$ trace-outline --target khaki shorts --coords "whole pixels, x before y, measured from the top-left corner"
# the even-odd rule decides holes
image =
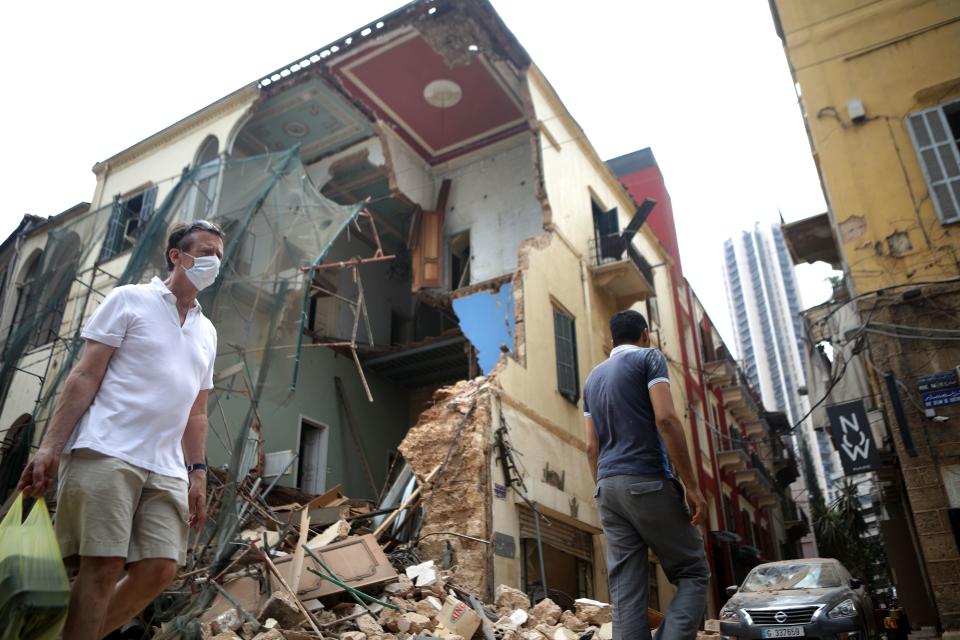
[[[76,555],[100,557],[123,557],[130,564],[146,558],[168,558],[184,565],[188,531],[188,483],[184,479],[160,475],[90,449],[77,449],[62,456],[59,471],[55,528],[62,555],[66,559]]]

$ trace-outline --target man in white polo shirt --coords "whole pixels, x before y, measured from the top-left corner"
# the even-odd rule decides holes
[[[87,346],[69,375],[41,447],[23,473],[18,488],[31,497],[48,491],[59,464],[58,504],[55,525],[62,554],[69,562],[79,558],[79,570],[73,588],[63,636],[72,640],[99,639],[139,613],[174,578],[177,565],[184,562],[189,525],[199,531],[205,524],[207,397],[212,386],[217,337],[213,324],[201,313],[197,293],[215,281],[223,254],[223,234],[218,227],[205,221],[175,226],[168,238],[166,256],[169,276],[165,281],[155,278],[148,284],[117,287],[107,295],[81,332]]]

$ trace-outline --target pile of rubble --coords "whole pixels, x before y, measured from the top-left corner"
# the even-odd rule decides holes
[[[214,571],[210,543],[192,551],[191,560],[166,597],[176,603],[161,611],[164,598],[159,599],[143,624],[153,638],[192,637],[220,640],[304,640],[308,639],[391,640],[430,638],[501,640],[567,640],[610,637],[611,607],[592,600],[577,600],[574,610],[565,611],[548,598],[533,606],[525,593],[502,584],[495,589],[495,602],[486,605],[457,578],[470,576],[455,566],[447,568],[433,560],[421,561],[418,536],[403,535],[404,527],[418,528],[416,506],[432,492],[432,472],[415,489],[413,480],[407,484],[406,497],[396,508],[375,510],[372,505],[344,497],[337,488],[315,498],[282,487],[266,501],[254,485],[239,498],[249,506],[241,523],[245,525],[226,546],[233,550],[226,565]],[[442,531],[439,536],[470,536]]]
[[[471,638],[509,640],[579,640],[612,638],[610,605],[586,599],[577,601],[573,611],[565,611],[548,598],[532,606],[527,594],[502,584],[497,589],[493,606],[482,605],[476,597],[454,586],[448,572],[436,572],[431,561],[410,568],[384,587],[377,600],[366,606],[342,602],[319,608],[315,602],[304,602],[322,635],[316,636],[297,602],[284,590],[275,591],[257,607],[255,620],[248,620],[235,608],[231,608],[203,623],[202,637],[220,640],[276,640],[324,637],[345,640],[401,640],[431,638],[445,638],[449,640],[467,640]]]
[[[489,440],[490,385],[480,379],[441,390],[399,449],[406,462],[388,474],[390,482],[376,501],[354,500],[342,495],[339,486],[318,497],[273,484],[264,487],[258,465],[240,479],[223,472],[211,473],[208,484],[210,524],[188,553],[188,562],[174,583],[140,618],[142,632],[122,638],[246,640],[408,640],[422,638],[497,640],[597,640],[611,638],[611,609],[606,603],[579,599],[566,611],[548,598],[533,604],[525,593],[505,585],[492,588],[482,567],[491,542],[489,523],[476,522],[467,506],[479,500],[488,481],[489,456],[483,443]],[[663,616],[650,609],[651,628],[658,626]],[[479,594],[494,594],[493,602],[484,602]]]

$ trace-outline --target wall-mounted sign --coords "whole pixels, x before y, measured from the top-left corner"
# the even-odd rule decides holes
[[[960,404],[960,388],[956,388],[924,393],[922,395],[923,403],[925,408],[929,409],[956,404]]]
[[[960,404],[960,380],[957,369],[916,377],[917,387],[923,400],[924,408],[929,409],[956,404]]]
[[[862,399],[826,407],[826,411],[830,422],[834,445],[840,455],[845,474],[850,475],[874,470],[881,466],[865,408]]]
[[[922,393],[939,390],[958,387],[960,384],[956,370],[935,373],[916,377],[918,391]]]

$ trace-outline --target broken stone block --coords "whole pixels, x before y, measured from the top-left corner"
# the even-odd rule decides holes
[[[415,608],[417,613],[429,618],[435,618],[439,611],[427,600],[418,601]],[[430,598],[437,599],[432,596],[431,595]]]
[[[538,631],[534,630],[529,630],[521,633],[522,640],[548,640],[547,637]]]
[[[233,631],[225,631],[213,636],[212,640],[242,640],[242,638]]]
[[[386,608],[378,615],[378,621],[382,628],[395,632],[399,631],[398,622],[401,614],[397,610]]]
[[[520,636],[518,632],[514,630],[505,630],[501,636],[501,640],[520,640]]]
[[[564,611],[559,622],[566,628],[572,631],[577,632],[585,631],[589,625],[569,611]]]
[[[285,636],[279,630],[274,628],[263,632],[253,637],[252,640],[285,640]]]
[[[381,636],[384,632],[383,628],[370,614],[366,614],[356,619],[355,622],[359,630],[360,631],[369,636]]]
[[[496,587],[495,596],[495,604],[499,614],[505,616],[509,616],[514,610],[521,609],[525,611],[529,609],[531,605],[529,599],[525,593],[517,589],[502,584]]]
[[[509,620],[515,625],[519,628],[523,626],[528,620],[529,616],[526,610],[522,609],[515,609],[509,616]]]
[[[242,637],[248,639],[252,638],[258,634],[261,625],[258,623],[248,622],[244,622],[240,629],[239,634]]]
[[[226,611],[210,621],[210,625],[211,633],[215,636],[228,632],[232,632],[240,628],[244,621],[242,615],[234,608]]]
[[[704,623],[704,627],[705,631],[719,633],[720,631],[720,621],[716,619],[707,619]]]
[[[367,640],[366,634],[356,631],[350,631],[348,632],[344,632],[339,635],[340,640]]]
[[[613,636],[612,627],[612,622],[608,622],[601,625],[597,637],[601,640],[612,640]]]
[[[296,604],[292,596],[283,591],[274,591],[261,608],[256,617],[262,622],[268,618],[273,618],[277,621],[279,628],[293,629],[303,621],[303,616]]]
[[[563,612],[561,608],[549,598],[545,598],[532,608],[529,612],[530,617],[537,621],[551,626],[556,625],[561,617]]]
[[[414,591],[414,584],[412,580],[405,575],[400,574],[396,582],[388,584],[383,588],[386,593],[400,597],[407,597]]]
[[[554,632],[553,636],[553,640],[577,640],[580,635],[565,627],[558,627]]]
[[[576,601],[575,612],[576,617],[589,625],[601,626],[606,623],[612,622],[612,608],[608,605],[594,601],[589,601],[584,599]]]
[[[398,631],[407,633],[416,634],[427,629],[431,628],[431,619],[418,613],[403,613],[400,617],[397,623]]]

